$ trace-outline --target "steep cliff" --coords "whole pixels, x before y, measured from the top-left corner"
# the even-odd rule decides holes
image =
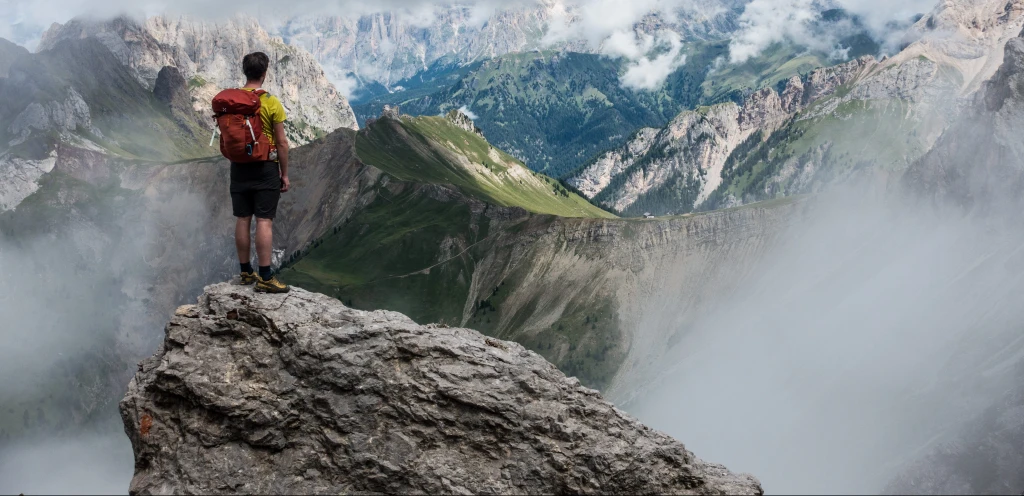
[[[189,84],[194,107],[204,115],[209,112],[209,102],[218,90],[244,83],[239,63],[245,54],[257,50],[266,52],[272,61],[265,88],[280,98],[290,116],[288,130],[294,142],[301,144],[339,128],[358,128],[354,115],[345,97],[339,93],[313,57],[303,49],[285,44],[281,39],[272,37],[252,18],[240,17],[216,23],[185,18],[152,17],[141,22],[124,16],[106,22],[74,19],[63,25],[55,25],[44,34],[40,47],[44,50],[54,46],[61,40],[91,37],[99,40],[149,88],[153,88],[159,73],[165,66],[176,67]]]
[[[518,344],[487,338],[473,330],[418,325],[398,313],[353,311],[332,298],[296,289],[287,296],[256,295],[251,288],[223,284],[207,287],[198,304],[181,307],[166,328],[166,337],[157,355],[142,362],[120,409],[137,458],[130,492],[217,493],[317,493],[334,492],[763,494],[754,477],[734,475],[723,467],[697,459],[678,442],[644,426]]]

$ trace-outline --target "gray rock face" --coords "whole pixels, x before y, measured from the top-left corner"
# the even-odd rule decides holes
[[[154,84],[154,96],[161,102],[173,107],[184,105],[190,108],[190,103],[191,99],[187,90],[187,82],[176,67],[168,66],[164,66],[159,72]]]
[[[472,330],[418,325],[398,313],[355,311],[328,297],[297,289],[285,296],[256,295],[251,288],[222,284],[208,287],[197,305],[181,307],[166,328],[166,338],[159,353],[141,363],[120,408],[136,457],[136,474],[129,489],[134,493],[285,493],[416,492],[439,493],[576,493],[761,494],[758,480],[697,459],[678,442],[638,423],[521,345],[487,338]]]
[[[205,114],[214,95],[222,89],[245,84],[239,63],[245,54],[258,50],[268,54],[272,65],[264,86],[271,94],[279,97],[289,114],[289,136],[293,144],[304,144],[317,136],[316,130],[327,132],[340,128],[358,129],[354,114],[347,100],[328,79],[315,59],[303,49],[285,44],[280,38],[271,37],[253,18],[240,17],[217,23],[183,18],[154,17],[141,22],[124,16],[103,23],[77,18],[62,25],[55,25],[42,36],[41,49],[47,49],[66,39],[95,38],[105,45],[122,63],[133,70],[137,79],[150,88],[154,88],[160,73],[165,66],[174,66],[187,81],[195,110]]]
[[[471,118],[460,110],[456,109],[452,109],[446,116],[446,118],[461,129],[483,136],[482,130],[477,127]]]
[[[181,125],[186,126],[193,125],[197,128],[208,127],[211,119],[205,118],[194,110],[190,94],[188,90],[188,83],[177,68],[172,66],[166,66],[159,71],[155,82],[153,92],[156,99],[167,106],[175,120]]]

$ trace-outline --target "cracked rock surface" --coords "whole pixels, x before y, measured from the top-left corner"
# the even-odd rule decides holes
[[[679,442],[639,423],[535,354],[514,343],[490,339],[473,330],[419,325],[397,312],[351,310],[332,298],[295,288],[289,295],[258,295],[249,287],[221,284],[208,287],[196,305],[182,306],[167,326],[165,341],[156,355],[142,362],[119,408],[135,452],[136,471],[130,487],[131,493],[310,493],[393,492],[462,493],[608,493],[761,494],[758,480],[698,459]]]

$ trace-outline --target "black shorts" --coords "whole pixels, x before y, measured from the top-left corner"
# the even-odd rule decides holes
[[[280,197],[283,184],[280,177],[280,170],[277,162],[268,161],[251,163],[232,163],[230,177],[230,192],[232,201],[233,213],[234,217],[248,217],[253,216],[263,219],[274,219]]]

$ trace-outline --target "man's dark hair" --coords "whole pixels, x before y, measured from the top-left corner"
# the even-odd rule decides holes
[[[254,52],[244,56],[242,63],[244,73],[249,81],[256,81],[261,79],[267,72],[269,65],[269,59],[268,55],[262,52]]]

